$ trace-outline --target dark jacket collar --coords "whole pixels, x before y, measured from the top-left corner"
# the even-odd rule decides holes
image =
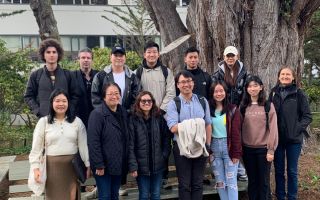
[[[202,71],[198,65],[196,69],[187,69],[187,66],[185,66],[185,70],[186,70],[193,74],[194,75],[200,74]]]

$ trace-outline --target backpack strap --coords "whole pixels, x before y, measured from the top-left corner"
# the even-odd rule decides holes
[[[143,71],[143,67],[141,67],[143,66],[139,67],[136,69],[136,73],[135,73],[138,79],[141,80],[142,73]]]
[[[180,123],[180,117],[181,105],[181,101],[179,97],[180,96],[176,96],[175,98],[174,96],[174,102],[175,102],[179,118],[178,120]],[[203,108],[205,114],[206,108],[205,97],[199,95],[195,95],[198,97],[200,103]]]
[[[36,80],[37,88],[38,88],[41,77],[44,72],[44,68],[37,70],[36,73]]]

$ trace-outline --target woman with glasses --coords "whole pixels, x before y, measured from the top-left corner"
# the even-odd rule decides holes
[[[164,119],[160,114],[160,110],[156,105],[155,99],[151,93],[147,91],[142,91],[138,96],[133,107],[132,115],[130,116],[129,123],[130,140],[129,145],[129,170],[132,176],[137,178],[139,193],[139,200],[149,199],[154,200],[160,199],[160,193],[162,177],[163,172],[166,168],[165,160],[168,158],[171,148],[170,143],[170,132]]]
[[[119,199],[119,190],[121,181],[121,177],[126,175],[127,171],[127,157],[129,136],[127,126],[127,117],[126,110],[120,105],[121,93],[120,87],[116,83],[108,82],[102,88],[103,103],[97,107],[91,112],[88,123],[88,143],[91,166],[96,183],[97,186],[99,199]]]

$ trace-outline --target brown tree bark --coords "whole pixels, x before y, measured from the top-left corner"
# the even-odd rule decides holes
[[[60,40],[59,31],[58,33],[57,23],[54,17],[53,11],[51,5],[51,1],[49,0],[31,0],[30,2],[30,6],[33,12],[37,22],[39,29],[39,33],[41,40],[44,40],[48,38],[53,38],[59,40]]]
[[[173,41],[182,36],[188,34],[188,30],[187,29],[182,22],[176,10],[175,3],[170,0],[158,1],[160,0],[144,0],[144,3],[149,13],[152,20],[153,20],[157,30],[160,32],[162,40],[165,46],[169,44]],[[183,53],[187,45],[187,41],[179,47],[169,53],[161,56],[162,61],[175,71],[183,67]]]
[[[240,53],[240,59],[244,64],[250,73],[258,74],[263,80],[267,88],[274,86],[277,79],[277,73],[281,66],[285,65],[290,66],[297,70],[299,82],[303,69],[304,61],[303,46],[304,36],[307,28],[310,22],[311,16],[320,5],[320,0],[279,0],[281,1],[270,0],[191,0],[188,8],[187,23],[188,31],[184,26],[180,26],[178,22],[181,19],[174,19],[176,10],[172,8],[168,9],[171,0],[145,0],[152,18],[161,34],[162,41],[166,44],[170,43],[176,38],[187,32],[195,35],[195,42],[200,51],[201,66],[206,69],[209,73],[213,73],[217,68],[218,62],[223,59],[223,51],[226,46],[233,45],[239,49]],[[181,59],[176,56],[170,58],[172,63],[179,62],[174,60]],[[184,45],[175,50],[182,52],[187,47]],[[174,65],[173,68],[182,65]]]

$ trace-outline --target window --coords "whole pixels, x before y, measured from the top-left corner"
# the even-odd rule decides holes
[[[30,0],[22,0],[22,3],[25,4],[29,4],[30,2]]]
[[[57,4],[60,5],[64,5],[62,4],[67,5],[73,5],[73,0],[57,0]]]
[[[188,6],[190,2],[190,0],[182,0],[182,6]]]
[[[105,47],[107,47],[111,48],[115,46],[116,44],[119,45],[123,45],[121,46],[125,45],[123,43],[123,37],[121,36],[105,36]]]
[[[100,43],[99,36],[88,36],[87,39],[87,47],[92,48],[96,47],[100,47]]]
[[[15,4],[20,4],[21,3],[20,0],[13,0],[12,2]]]
[[[0,36],[0,39],[4,40],[6,43],[6,47],[11,51],[17,51],[22,48],[21,41],[21,37],[19,36]]]
[[[108,3],[108,1],[106,0],[91,0],[92,5],[93,4],[100,5],[107,5]]]

